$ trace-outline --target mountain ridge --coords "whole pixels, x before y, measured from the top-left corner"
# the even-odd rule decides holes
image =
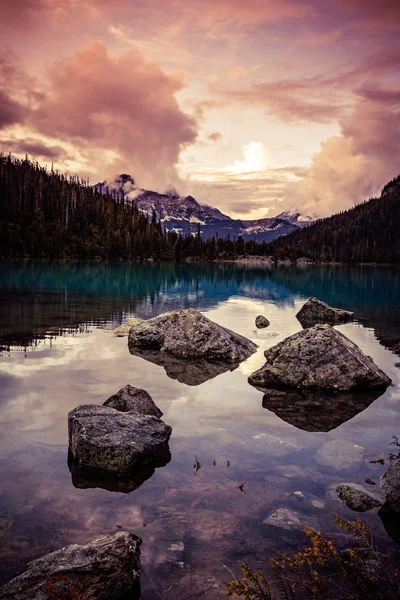
[[[165,193],[160,193],[150,190],[145,190],[137,187],[133,178],[127,174],[121,174],[115,180],[110,182],[106,180],[95,185],[96,191],[110,191],[125,199],[134,203],[139,210],[150,216],[155,212],[157,218],[168,231],[173,231],[178,234],[197,234],[199,230],[202,237],[206,239],[216,236],[236,238],[240,236],[245,240],[254,240],[258,242],[268,242],[281,236],[308,225],[312,222],[311,218],[291,209],[276,216],[250,220],[244,219],[235,219],[223,213],[215,207],[200,204],[193,196],[180,196],[177,191],[173,189]]]

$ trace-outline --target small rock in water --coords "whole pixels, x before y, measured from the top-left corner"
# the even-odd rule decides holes
[[[396,512],[400,512],[400,459],[395,459],[384,474],[380,478],[380,483],[386,495],[386,504],[388,509]]]
[[[384,500],[383,495],[376,492],[372,492],[360,485],[352,483],[343,483],[336,485],[336,491],[339,498],[344,501],[349,508],[358,512],[364,512],[368,510],[382,506]]]
[[[333,325],[350,321],[354,318],[354,313],[352,312],[332,307],[315,297],[310,297],[296,315],[302,326],[306,328],[311,327],[317,324],[324,324],[324,323]]]
[[[285,508],[279,508],[268,516],[262,522],[263,525],[268,525],[288,530],[300,530],[302,527],[302,522],[296,512]]]
[[[139,597],[138,592],[133,589],[138,586],[140,574],[140,538],[128,532],[118,532],[111,535],[98,536],[87,543],[80,545],[76,544],[65,547],[44,556],[29,563],[26,571],[6,584],[0,591],[0,600],[45,600],[71,598],[106,600],[118,600],[126,594],[131,593],[132,600]]]
[[[317,463],[331,468],[335,470],[347,470],[363,463],[364,457],[364,448],[348,441],[339,439],[327,442],[321,446],[317,452],[316,457]]]
[[[270,324],[269,320],[264,316],[263,315],[259,315],[256,317],[255,324],[258,329],[262,329],[268,327]]]
[[[103,405],[114,409],[121,412],[133,412],[137,414],[149,415],[153,415],[159,418],[163,416],[162,412],[157,406],[149,394],[145,390],[130,385],[126,385],[115,394],[106,400]]]
[[[370,485],[376,485],[376,483],[372,480],[370,478],[366,477],[365,480],[366,483]]]
[[[316,519],[287,508],[278,508],[262,521],[262,525],[264,525],[276,527],[290,531],[299,531],[303,529],[308,525],[312,527],[316,526],[318,520]]]
[[[391,381],[389,377],[378,368],[370,357],[366,356],[353,342],[329,325],[317,325],[290,336],[265,352],[266,364],[249,376],[249,384],[264,389],[280,387],[303,389],[317,389],[349,391],[354,390],[383,389],[390,385]]]

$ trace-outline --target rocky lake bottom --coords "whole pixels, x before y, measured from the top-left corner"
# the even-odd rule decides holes
[[[344,533],[336,527],[332,512],[353,520],[357,514],[340,501],[332,487],[343,482],[365,485],[366,478],[376,482],[388,466],[378,461],[397,449],[389,444],[400,429],[400,356],[400,270],[384,267],[260,267],[229,265],[146,265],[37,261],[3,261],[0,266],[0,583],[4,583],[23,571],[27,562],[70,543],[81,543],[98,534],[128,531],[142,537],[141,599],[185,600],[199,591],[211,600],[226,597],[225,582],[239,575],[238,560],[263,568],[265,554],[293,549],[306,540],[304,526],[309,525],[343,540]],[[249,385],[247,377],[264,364],[263,351],[302,329],[295,315],[309,296],[316,296],[334,306],[353,311],[357,320],[337,327],[393,380],[388,390],[372,395],[343,395],[334,402],[323,394],[313,398],[269,397]],[[128,383],[146,390],[164,414],[162,419],[173,428],[169,444],[170,456],[122,487],[75,470],[68,455],[67,413],[81,404],[100,404]],[[127,337],[116,337],[111,330],[135,317],[146,318],[177,308],[196,308],[214,321],[254,341],[259,350],[232,371],[208,370],[200,362],[183,370],[128,353]],[[374,509],[360,514],[382,546],[400,542],[399,526]],[[256,330],[255,318],[263,314],[271,323],[266,329]]]

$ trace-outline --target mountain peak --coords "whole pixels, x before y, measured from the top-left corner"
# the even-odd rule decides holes
[[[201,205],[193,196],[189,195],[182,197],[175,188],[170,187],[163,193],[143,189],[136,187],[134,179],[128,174],[121,174],[112,181],[106,181],[94,187],[100,190],[115,193],[129,201],[134,202],[138,209],[148,215],[152,215],[154,211],[166,230],[172,230],[179,234],[197,234],[200,226],[200,234],[206,238],[217,235],[221,237],[229,236],[233,239],[240,236],[244,239],[254,239],[259,242],[271,240],[300,228],[311,222],[311,218],[303,216],[294,208],[280,214],[276,217],[269,217],[262,219],[251,220],[233,219],[216,208],[206,205]]]

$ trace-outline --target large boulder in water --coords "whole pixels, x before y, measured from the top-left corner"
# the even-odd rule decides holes
[[[299,321],[304,328],[312,327],[317,324],[331,324],[331,325],[343,323],[350,321],[354,318],[354,313],[352,312],[332,307],[315,297],[310,297],[305,303],[296,316]]]
[[[0,591],[0,600],[54,600],[72,598],[104,600],[118,600],[123,597],[138,598],[138,588],[140,573],[140,538],[128,532],[120,532],[110,535],[98,536],[83,545],[74,544],[51,553],[29,563],[26,571],[6,584]]]
[[[171,427],[167,425],[160,419],[152,415],[135,414],[131,412],[123,413],[107,406],[89,405],[82,405],[72,410],[68,415],[69,445],[73,457],[81,466],[92,467],[120,473],[127,473],[140,465],[149,464],[153,461],[158,452],[167,446],[171,432]]]
[[[385,473],[380,477],[380,483],[386,495],[386,508],[391,511],[400,512],[400,459],[395,459]]]
[[[291,336],[269,349],[265,351],[266,364],[249,377],[249,383],[255,387],[266,388],[282,387],[304,389],[326,389],[347,391],[385,388],[391,384],[390,378],[377,367],[371,358],[365,355],[357,346],[341,333],[328,325],[318,325],[303,330]]]
[[[195,309],[188,309],[168,312],[151,319],[143,321],[132,326],[129,333],[128,344],[131,352],[147,350],[158,351],[178,358],[191,360],[203,358],[209,361],[221,361],[227,363],[238,363],[246,359],[256,351],[257,345],[246,338],[213,322]]]
[[[108,406],[122,412],[133,412],[137,414],[153,415],[159,418],[163,416],[162,412],[154,402],[150,395],[145,390],[130,385],[126,385],[115,394],[106,400],[103,405]]]

